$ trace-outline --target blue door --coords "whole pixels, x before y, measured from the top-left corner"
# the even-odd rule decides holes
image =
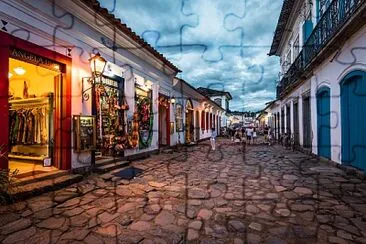
[[[345,77],[341,85],[341,108],[342,130],[342,162],[344,163],[366,171],[366,73],[361,71],[354,71]]]
[[[317,110],[318,144],[318,154],[323,157],[330,159],[331,157],[331,151],[330,118],[330,90],[327,86],[322,88],[317,91]]]

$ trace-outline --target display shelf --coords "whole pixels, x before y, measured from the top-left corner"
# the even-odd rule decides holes
[[[50,98],[49,96],[47,97],[41,97],[33,98],[23,99],[19,99],[9,100],[9,103],[12,104],[23,104],[39,102],[48,102]]]
[[[49,157],[45,156],[27,156],[17,155],[9,154],[8,157],[10,158],[17,159],[32,160],[42,161],[47,158]]]

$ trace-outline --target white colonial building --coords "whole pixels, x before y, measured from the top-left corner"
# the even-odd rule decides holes
[[[31,172],[35,167],[46,165],[57,169],[68,170],[89,167],[95,158],[126,158],[159,149],[159,97],[164,96],[169,97],[173,84],[173,79],[180,70],[165,58],[95,0],[76,0],[54,1],[47,0],[31,1],[14,1],[0,1],[0,40],[2,44],[0,50],[0,124],[2,128],[0,135],[1,155],[0,168],[18,168],[20,160],[30,166]],[[27,137],[22,138],[16,135],[20,128],[16,111],[31,111],[40,111],[48,116],[34,115],[34,119],[44,125],[43,131],[36,130],[27,132]]]
[[[285,0],[281,12],[271,48],[270,55],[280,56],[281,70],[281,79],[277,87],[277,101],[271,104],[270,109],[272,124],[277,138],[284,134],[292,135],[298,144],[315,154],[339,163],[366,170],[366,126],[364,122],[366,111],[366,57],[365,53],[366,43],[366,25],[365,17],[366,2],[361,0],[335,0],[331,1],[317,0],[304,1],[298,0]]]
[[[208,88],[200,87],[196,89],[201,93],[207,97],[208,97],[213,101],[219,106],[225,110],[225,111],[221,119],[221,127],[225,127],[229,126],[229,119],[227,114],[230,110],[230,102],[232,99],[232,97],[230,93],[225,91],[221,91]]]

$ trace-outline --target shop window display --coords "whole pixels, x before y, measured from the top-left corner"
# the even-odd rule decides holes
[[[175,115],[176,125],[176,131],[178,132],[182,132],[183,130],[183,106],[181,104],[177,104],[176,107]]]
[[[136,87],[136,95],[135,93],[136,107],[137,115],[134,116],[138,118],[138,120],[139,148],[144,149],[150,147],[153,135],[153,123],[152,100],[152,91],[148,89],[143,89],[139,87]]]
[[[53,149],[54,131],[55,90],[57,86],[56,81],[60,79],[61,73],[59,70],[60,66],[53,64],[46,68],[22,61],[10,57],[9,62],[9,140],[10,150],[8,155],[10,168],[18,169],[22,173],[32,172],[39,169],[44,170],[43,166],[50,166],[54,165],[53,159],[54,147]]]

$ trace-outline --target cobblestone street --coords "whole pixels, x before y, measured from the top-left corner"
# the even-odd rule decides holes
[[[328,165],[301,153],[286,150],[279,146],[248,145],[244,154],[240,145],[235,145],[228,139],[219,139],[217,151],[210,151],[209,142],[204,142],[196,146],[185,148],[180,152],[158,154],[144,160],[133,162],[133,166],[144,170],[141,175],[130,181],[122,180],[111,175],[92,176],[80,183],[59,191],[47,194],[1,208],[0,225],[1,242],[6,243],[189,243],[360,243],[366,243],[366,182],[337,168]]]

